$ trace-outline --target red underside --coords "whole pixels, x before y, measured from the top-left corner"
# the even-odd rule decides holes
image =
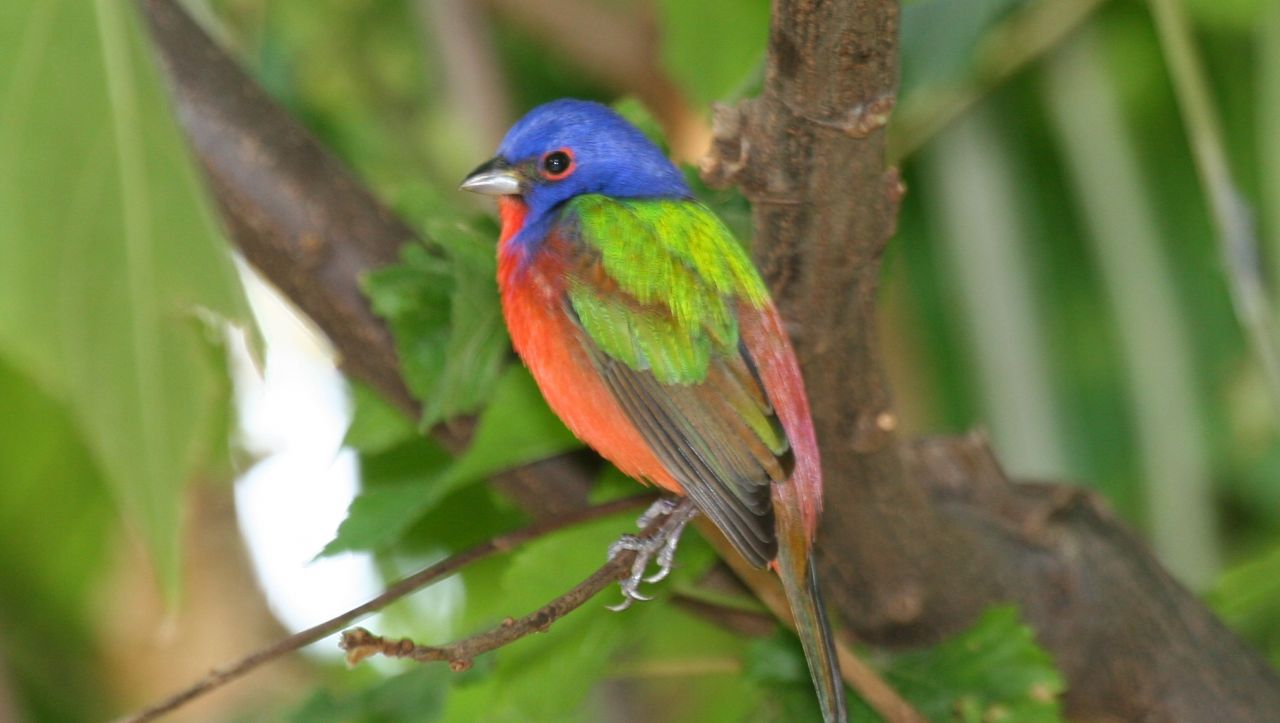
[[[543,251],[523,264],[523,250],[508,242],[524,223],[525,205],[513,197],[503,197],[499,203],[502,222],[498,276],[504,315],[515,348],[535,379],[550,407],[574,434],[629,476],[651,482],[678,494],[684,494],[681,485],[669,474],[622,411],[598,375],[579,341],[578,330],[564,311],[565,283],[561,256],[553,251],[559,240],[553,236],[544,243]]]

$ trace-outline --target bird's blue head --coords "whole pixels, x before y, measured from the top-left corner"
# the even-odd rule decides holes
[[[612,109],[599,103],[563,98],[540,106],[529,112],[510,129],[494,157],[467,176],[460,188],[485,194],[522,197],[529,211],[528,223],[547,218],[562,202],[580,194],[600,194],[623,198],[691,198],[691,193],[681,174],[656,145]]]

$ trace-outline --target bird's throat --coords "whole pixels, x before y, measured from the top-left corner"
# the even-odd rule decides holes
[[[499,242],[503,245],[512,238],[523,227],[528,211],[528,207],[520,196],[501,196],[498,200],[498,204],[501,226]]]

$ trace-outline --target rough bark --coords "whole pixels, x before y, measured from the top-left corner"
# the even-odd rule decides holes
[[[875,315],[880,255],[892,233],[902,186],[884,161],[884,130],[896,87],[898,4],[889,0],[775,0],[764,95],[716,115],[716,149],[704,169],[709,179],[738,184],[755,205],[756,252],[795,338],[813,402],[828,483],[827,509],[819,545],[828,594],[844,623],[863,639],[890,646],[934,641],[960,629],[988,604],[1015,601],[1068,678],[1067,711],[1075,718],[1165,720],[1267,720],[1280,708],[1280,682],[1264,660],[1213,617],[1204,605],[1167,575],[1140,542],[1093,495],[1067,486],[1011,483],[980,437],[910,441],[898,437],[877,343]],[[411,410],[389,338],[357,289],[361,272],[393,260],[399,244],[414,236],[246,77],[168,0],[142,0],[175,90],[177,106],[236,242],[248,259],[313,319],[337,346],[347,371]],[[580,466],[559,460],[520,471],[526,501],[573,506],[587,477]]]

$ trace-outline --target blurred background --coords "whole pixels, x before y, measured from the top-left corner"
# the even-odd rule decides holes
[[[418,325],[442,336],[409,379],[434,422],[478,411],[477,446],[455,459],[370,392],[344,382],[324,341],[248,268],[231,257],[172,118],[133,4],[8,0],[0,15],[0,720],[102,720],[167,694],[216,665],[366,600],[389,579],[523,523],[523,513],[481,482],[496,470],[577,446],[548,415],[506,353],[491,282],[493,225],[483,200],[453,191],[465,172],[490,156],[505,129],[533,104],[568,95],[616,104],[692,166],[709,142],[710,104],[748,98],[760,89],[769,13],[768,0],[194,0],[182,4],[256,79],[405,218],[451,252],[444,270],[417,256],[366,285],[397,331]],[[1280,370],[1276,347],[1280,248],[1280,3],[1263,0],[914,0],[903,5],[901,94],[890,127],[890,153],[908,185],[897,236],[887,250],[881,311],[888,366],[906,433],[987,432],[1009,473],[1022,479],[1071,481],[1098,491],[1185,584],[1204,594],[1232,627],[1280,662]],[[677,606],[655,602],[614,617],[594,602],[553,629],[480,661],[469,673],[386,663],[345,670],[331,639],[192,706],[179,720],[787,720],[808,712],[803,664],[785,635],[731,632]],[[370,627],[427,641],[450,639],[543,603],[598,565],[626,516],[579,527],[472,569],[384,612]],[[709,548],[687,540],[671,590],[690,599],[708,598]],[[967,690],[897,681],[921,709],[960,718],[953,701]],[[705,194],[746,241],[750,209],[730,191]],[[601,499],[632,490],[607,470],[596,494]],[[871,656],[887,670],[903,661]]]

